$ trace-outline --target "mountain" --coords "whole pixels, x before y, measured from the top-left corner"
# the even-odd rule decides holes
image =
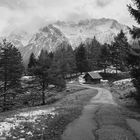
[[[128,27],[119,23],[116,20],[103,18],[101,19],[82,20],[77,23],[71,22],[63,22],[59,21],[55,23],[54,24],[55,28],[56,27],[64,33],[64,34],[69,40],[73,47],[75,47],[79,45],[79,43],[84,42],[85,42],[86,39],[91,39],[95,36],[97,40],[101,43],[111,43],[109,42],[113,41],[114,37],[115,36],[121,31],[119,30],[123,30],[126,34],[129,40],[130,39],[130,35],[129,32]]]
[[[47,50],[49,51],[47,52],[55,51],[58,46],[62,43],[65,42],[69,43],[69,40],[65,37],[61,31],[52,25],[48,25],[48,26],[41,28],[38,32],[34,34],[30,40],[29,39],[28,45],[24,46],[25,47],[20,47],[19,49],[23,57],[24,62],[27,63],[31,53],[33,52],[34,53],[36,57],[38,57],[42,49]]]
[[[22,30],[15,30],[9,34],[7,38],[7,40],[11,41],[17,48],[21,48],[27,45],[28,45],[28,43],[32,36],[33,35]]]
[[[95,37],[101,43],[111,43],[116,35],[122,30],[126,33],[128,40],[131,41],[131,36],[130,36],[128,27],[119,23],[119,22],[113,19],[109,19],[104,18],[100,19],[92,19],[82,20],[78,22],[70,22],[58,21],[54,23],[47,25],[44,27],[40,29],[35,33],[33,34],[22,31],[15,31],[11,33],[8,37],[9,40],[13,42],[13,43],[20,51],[23,57],[23,61],[27,63],[31,53],[33,52],[37,58],[40,53],[43,48],[44,49],[49,51],[55,51],[59,45],[63,42],[65,42],[71,44],[73,48],[77,47],[81,42],[85,42],[89,41]]]

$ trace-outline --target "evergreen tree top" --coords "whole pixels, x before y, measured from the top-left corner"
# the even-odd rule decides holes
[[[134,18],[139,25],[140,23],[140,0],[132,0],[132,1],[134,5],[133,7],[131,4],[127,5],[128,9],[130,13]],[[130,32],[133,36],[133,38],[139,38],[140,36],[140,29],[135,27],[134,26],[132,30],[130,30]]]
[[[133,8],[131,4],[127,5],[129,10],[130,14],[134,17],[138,24],[140,24],[140,0],[132,0],[135,6],[137,7]]]
[[[127,42],[127,38],[124,32],[123,31],[122,29],[119,34],[118,32],[118,35],[114,38],[116,42],[119,41]]]

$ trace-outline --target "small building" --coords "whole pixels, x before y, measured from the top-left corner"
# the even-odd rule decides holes
[[[99,73],[91,72],[87,72],[84,77],[84,78],[87,84],[88,83],[98,84],[102,81],[100,80],[103,79],[101,75]]]

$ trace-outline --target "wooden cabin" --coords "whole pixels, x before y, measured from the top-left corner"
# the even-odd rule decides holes
[[[88,83],[94,84],[98,84],[102,81],[100,80],[103,79],[101,75],[99,73],[91,72],[87,72],[84,77],[84,78],[87,84]]]

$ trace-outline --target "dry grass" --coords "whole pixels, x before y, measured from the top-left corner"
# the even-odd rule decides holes
[[[61,134],[62,134],[66,126],[71,122],[77,118],[78,118],[81,113],[82,110],[84,105],[86,105],[91,98],[97,94],[97,91],[91,90],[92,89],[86,90],[85,89],[85,88],[75,86],[73,89],[69,86],[70,90],[71,88],[73,90],[67,91],[62,93],[60,100],[53,104],[44,106],[27,108],[20,110],[15,111],[11,111],[11,116],[15,115],[20,112],[24,112],[42,110],[46,110],[50,107],[54,107],[55,109],[56,114],[52,117],[52,116],[48,114],[46,115],[41,115],[37,117],[36,123],[32,122],[28,122],[28,118],[26,122],[21,122],[18,126],[13,129],[11,129],[9,134],[11,134],[6,138],[9,140],[17,140],[20,138],[24,138],[28,140],[38,140],[42,139],[53,140],[58,140],[61,138]],[[9,113],[2,113],[1,117],[1,121],[4,121],[7,117],[11,117],[7,114]],[[60,93],[57,94],[60,96]],[[3,135],[4,137],[6,136],[4,135]],[[77,91],[79,92],[74,92]]]

